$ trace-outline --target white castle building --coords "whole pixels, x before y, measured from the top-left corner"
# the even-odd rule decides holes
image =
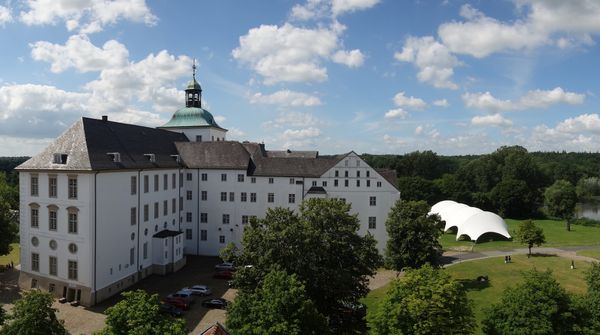
[[[107,117],[100,119],[83,118],[75,123],[43,151],[19,166],[21,271],[19,283],[22,288],[37,287],[89,306],[107,298],[151,274],[165,274],[180,269],[186,262],[185,255],[216,255],[229,241],[239,245],[244,227],[252,217],[262,218],[268,208],[277,207],[298,208],[303,199],[315,197],[344,198],[361,221],[360,234],[370,233],[376,238],[380,252],[384,249],[387,238],[385,223],[389,210],[401,195],[395,185],[395,171],[374,170],[354,152],[332,156],[321,156],[315,151],[269,151],[260,143],[226,141],[226,130],[218,125],[211,114],[201,107],[201,88],[194,76],[186,88],[186,107],[177,111],[169,122],[157,129],[109,121]]]

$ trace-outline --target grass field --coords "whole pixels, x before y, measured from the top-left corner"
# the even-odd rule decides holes
[[[10,264],[11,261],[16,265],[20,263],[20,247],[18,243],[15,243],[11,244],[12,248],[11,252],[8,255],[0,256],[0,265],[5,265]]]
[[[554,256],[537,255],[528,259],[525,255],[516,255],[512,257],[513,262],[509,264],[504,264],[503,257],[497,257],[465,262],[444,269],[462,283],[467,290],[467,295],[472,302],[478,325],[483,317],[483,309],[498,301],[504,289],[520,281],[522,271],[535,268],[540,271],[548,269],[552,270],[554,276],[566,290],[572,293],[582,294],[586,292],[587,287],[584,278],[585,271],[591,266],[586,262],[577,262],[575,271],[570,269],[571,259]],[[389,285],[372,291],[363,301],[367,306],[368,314],[374,313],[378,308],[377,304],[384,297]],[[476,278],[481,275],[489,276],[489,282],[485,283],[476,282]],[[478,329],[477,334],[482,334]]]
[[[571,225],[571,232],[566,231],[565,221],[556,220],[535,220],[536,224],[542,227],[546,238],[546,242],[543,246],[548,247],[586,246],[591,245],[598,245],[600,238],[600,227],[594,227],[575,225]],[[491,240],[483,236],[476,245],[469,241],[455,241],[456,234],[446,233],[441,238],[441,243],[445,251],[446,250],[475,251],[480,250],[506,250],[526,247],[516,241],[504,240],[500,237],[493,236]],[[517,227],[521,220],[505,219],[508,226],[509,233],[514,237]]]
[[[577,255],[585,256],[595,258],[599,260],[600,260],[600,250],[583,250],[577,252]]]

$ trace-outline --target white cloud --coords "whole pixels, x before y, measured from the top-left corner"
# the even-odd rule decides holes
[[[287,128],[291,127],[300,128],[314,128],[324,123],[312,114],[311,113],[293,112],[282,112],[273,120],[263,123],[263,127],[268,128]]]
[[[449,106],[449,104],[447,100],[445,99],[438,99],[440,100],[436,100],[431,103],[435,106],[439,107],[443,107],[445,108]]]
[[[266,104],[283,106],[290,107],[309,107],[321,105],[321,102],[319,98],[305,93],[287,90],[281,90],[270,94],[264,95],[260,92],[256,93],[250,97],[250,103],[255,104]]]
[[[561,132],[568,133],[579,134],[585,132],[591,132],[600,134],[600,118],[598,114],[583,114],[573,118],[569,118],[561,122],[556,126],[556,130]]]
[[[370,8],[379,3],[379,0],[309,0],[304,4],[297,4],[293,7],[290,15],[292,19],[303,21],[310,20],[315,20],[329,17],[334,18],[340,15]]]
[[[277,135],[277,137],[273,143],[275,147],[284,148],[289,148],[304,149],[312,147],[315,147],[316,141],[318,139],[321,137],[321,129],[313,127],[307,127],[309,128],[293,129],[288,129],[284,130],[281,134]]]
[[[414,132],[416,136],[417,135],[421,135],[423,133],[424,129],[425,128],[421,125],[420,125],[416,127]]]
[[[491,126],[504,127],[508,127],[512,126],[513,122],[505,118],[499,114],[492,114],[494,115],[478,116],[472,117],[471,124],[475,126]]]
[[[583,114],[578,116],[566,119],[560,122],[553,128],[543,125],[536,126],[532,129],[530,137],[524,139],[532,150],[541,150],[546,151],[551,150],[562,151],[562,150],[579,152],[584,151],[591,151],[596,152],[600,151],[600,116],[597,114]]]
[[[238,128],[234,127],[232,127],[228,129],[227,135],[227,139],[230,140],[239,140],[237,141],[243,140],[243,138],[246,134],[246,133]]]
[[[54,44],[44,41],[39,41],[30,45],[32,49],[31,54],[33,59],[51,63],[51,71],[57,73],[62,72],[72,67],[81,72],[98,71],[110,68],[120,68],[127,65],[128,57],[128,50],[124,45],[114,40],[110,40],[105,43],[101,49],[92,44],[87,36],[83,35],[72,35],[64,45]]]
[[[353,12],[358,10],[362,10],[370,8],[376,5],[380,0],[332,0],[332,11],[335,16],[348,12]]]
[[[413,63],[419,70],[417,77],[421,82],[427,82],[438,88],[442,88],[457,89],[458,87],[451,79],[454,72],[454,67],[461,65],[461,63],[456,57],[451,54],[449,49],[444,45],[438,42],[432,36],[420,37],[422,38],[409,37],[406,41],[401,52],[396,52],[394,57],[400,61]]]
[[[398,108],[396,109],[392,109],[385,113],[384,117],[389,119],[394,118],[405,119],[408,115],[408,113],[404,110],[402,108]]]
[[[360,50],[356,49],[349,51],[343,50],[339,50],[333,54],[332,59],[334,62],[345,65],[349,67],[361,67],[364,62],[364,56]]]
[[[66,27],[70,31],[79,27],[81,33],[90,33],[102,31],[105,26],[114,24],[121,20],[137,22],[142,22],[148,25],[154,25],[157,21],[157,17],[151,13],[144,0],[123,0],[115,1],[93,0],[71,1],[73,0],[25,0],[26,10],[20,13],[21,21],[28,25],[40,25],[55,24],[64,20]]]
[[[564,103],[574,105],[583,103],[585,99],[585,94],[580,94],[572,92],[565,92],[561,87],[557,87],[551,90],[536,90],[530,91],[525,95],[519,98],[515,101],[507,100],[501,100],[494,97],[490,92],[480,93],[466,93],[461,96],[466,107],[484,110],[491,112],[534,109],[539,108],[545,108],[555,104]]]
[[[404,146],[408,144],[408,140],[386,134],[383,135],[383,140],[385,144],[389,147],[396,149]]]
[[[338,51],[348,52],[349,57],[336,57],[340,61],[344,61],[347,66],[357,66],[362,54],[359,50],[347,51],[342,50],[340,37],[346,27],[335,22],[327,28],[300,28],[287,23],[281,26],[265,25],[250,29],[247,34],[239,38],[239,46],[232,51],[233,57],[241,63],[249,64],[256,73],[263,77],[266,84],[273,84],[279,82],[290,82],[323,81],[327,79],[327,69],[321,64],[325,60],[331,60]]]
[[[424,109],[427,105],[427,104],[423,99],[412,96],[409,97],[405,96],[405,92],[401,91],[394,96],[393,100],[396,106],[410,108],[408,109],[420,110]]]
[[[283,132],[283,136],[286,138],[291,139],[300,139],[310,137],[316,137],[320,136],[321,132],[319,128],[309,127],[311,128],[299,129],[287,129]]]
[[[10,8],[5,6],[0,6],[0,26],[4,26],[5,24],[13,21],[13,19]]]
[[[216,115],[215,114],[214,119],[218,124],[221,124],[226,121],[226,117],[221,115]]]
[[[39,153],[52,142],[55,138],[44,138],[40,139],[24,137],[12,136],[0,136],[0,156],[13,156],[17,155],[24,156],[32,156]]]

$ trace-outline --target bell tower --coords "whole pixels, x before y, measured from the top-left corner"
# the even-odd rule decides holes
[[[201,96],[202,90],[200,84],[197,82],[195,77],[196,71],[195,59],[194,59],[192,68],[193,70],[193,79],[189,82],[185,91],[186,97],[186,107],[194,107],[201,108]]]

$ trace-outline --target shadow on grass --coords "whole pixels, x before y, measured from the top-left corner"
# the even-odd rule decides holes
[[[531,257],[533,258],[537,258],[554,257],[560,257],[554,254],[538,253],[536,253],[532,252]]]
[[[490,286],[490,282],[489,279],[484,281],[480,280],[477,278],[474,279],[462,279],[458,280],[465,290],[470,291],[480,291]]]

